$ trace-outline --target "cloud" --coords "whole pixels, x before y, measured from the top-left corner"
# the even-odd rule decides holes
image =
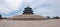
[[[12,15],[10,13],[14,12],[15,11],[19,10],[18,7],[23,1],[21,0],[0,0],[0,14],[7,15]]]
[[[0,14],[4,14],[2,13],[6,14],[10,12],[12,10],[9,10],[6,8],[0,5]]]
[[[29,3],[30,6],[30,8],[31,6],[35,14],[43,15],[48,16],[60,16],[60,12],[59,14],[60,8],[60,0],[0,0],[0,14],[3,14],[3,16],[7,16],[10,15],[8,16],[19,14],[19,10],[21,14],[22,12],[24,7],[26,7]],[[37,12],[37,10],[38,10],[38,11]]]
[[[60,5],[60,0],[34,0],[36,1],[32,2],[31,7],[33,8],[34,12],[35,13],[37,14],[41,14],[47,16],[60,16],[60,13],[59,15],[60,7],[59,9]],[[38,11],[37,12],[37,10],[38,10]]]
[[[23,2],[25,3],[27,3],[31,1],[32,0],[26,1],[28,0],[0,0],[0,14],[4,16],[5,18],[5,16],[9,16],[19,14],[19,10],[20,12],[22,8],[22,6],[21,6]],[[26,2],[24,2],[24,1],[25,1]]]
[[[15,10],[17,7],[18,9],[18,5],[19,5],[24,1],[20,0],[5,0],[5,2],[9,4],[11,7],[11,8]]]

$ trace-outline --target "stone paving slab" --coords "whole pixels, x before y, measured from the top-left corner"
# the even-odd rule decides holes
[[[0,20],[0,27],[60,27],[60,19],[50,19],[48,20],[40,20],[30,21],[26,21],[14,20]]]

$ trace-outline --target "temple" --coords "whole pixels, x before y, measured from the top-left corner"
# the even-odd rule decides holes
[[[28,6],[24,8],[22,15],[17,15],[9,18],[7,19],[16,20],[38,20],[45,19],[49,19],[47,17],[40,15],[35,15],[33,12],[32,8]]]
[[[27,6],[23,12],[25,13],[22,14],[34,14],[32,8],[28,6]]]

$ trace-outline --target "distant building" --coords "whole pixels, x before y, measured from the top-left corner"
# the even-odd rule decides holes
[[[7,19],[16,20],[39,20],[43,19],[47,19],[49,18],[39,15],[35,15],[33,12],[32,8],[28,6],[25,8],[24,9],[24,10],[22,14],[23,15],[17,15],[9,18]]]
[[[2,16],[0,14],[0,19],[2,19]]]

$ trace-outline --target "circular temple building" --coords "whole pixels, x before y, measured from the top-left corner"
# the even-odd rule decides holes
[[[24,9],[24,10],[22,14],[23,15],[17,15],[9,18],[7,19],[16,20],[40,20],[49,19],[47,17],[39,15],[35,15],[33,12],[32,8],[28,6],[25,8]]]

